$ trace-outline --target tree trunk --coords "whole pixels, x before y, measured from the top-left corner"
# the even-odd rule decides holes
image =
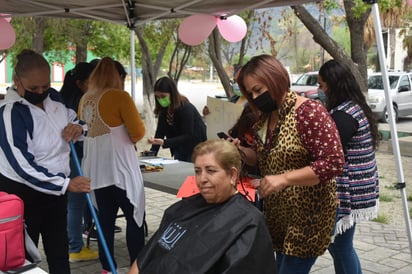
[[[146,129],[146,135],[150,136],[154,135],[156,127],[155,119],[153,111],[154,107],[154,102],[152,99],[152,92],[156,77],[153,74],[153,65],[148,46],[143,36],[143,26],[139,26],[134,30],[138,38],[140,47],[142,52],[142,68],[143,102],[144,109],[143,111],[145,119]]]
[[[356,74],[355,76],[363,92],[367,92],[367,46],[364,39],[365,30],[365,26],[372,10],[370,9],[361,15],[354,14],[354,9],[355,3],[351,0],[344,0],[344,6],[346,14],[346,19],[350,33],[351,41],[351,57],[353,61],[357,66],[360,73],[361,79]]]
[[[364,49],[363,34],[364,21],[354,20],[354,14],[351,12],[347,13],[346,16],[348,21],[352,20],[350,29],[351,33],[351,45],[352,58],[348,56],[344,49],[337,44],[327,33],[316,19],[301,5],[291,7],[295,14],[311,33],[312,33],[314,41],[320,45],[336,60],[346,64],[353,71],[354,75],[358,82],[362,91],[367,93],[367,86],[366,53]],[[362,38],[359,38],[359,33],[362,33]],[[353,40],[357,38],[357,42]],[[345,4],[349,1],[344,1]],[[367,17],[365,14],[363,17]]]
[[[388,29],[389,47],[388,48],[388,56],[390,56],[389,61],[390,59],[389,68],[390,69],[395,70],[395,58],[396,40],[396,28],[391,27],[389,28]]]
[[[146,130],[150,137],[155,134],[154,133],[156,126],[155,119],[153,111],[155,103],[153,94],[154,90],[154,86],[166,49],[169,39],[165,39],[162,43],[157,53],[155,62],[153,64],[152,59],[148,45],[145,40],[143,34],[143,30],[144,26],[139,26],[134,30],[138,38],[142,53],[142,70],[143,88],[144,108],[144,112],[146,123]]]
[[[236,65],[235,69],[237,69],[244,64],[244,56],[246,55],[247,49],[248,47],[249,49],[250,40],[252,32],[250,30],[250,33],[249,31],[244,39],[242,39],[241,44],[239,51],[239,59],[237,64]],[[249,12],[248,10],[246,22],[247,28],[249,30],[253,19],[255,16],[255,12],[254,10],[250,10]]]
[[[32,38],[32,49],[41,54],[44,50],[44,32],[46,24],[45,20],[47,19],[44,17],[33,17],[34,27],[35,25],[34,30]]]
[[[176,84],[179,81],[181,74],[187,63],[191,54],[192,48],[191,46],[185,45],[180,41],[177,41],[170,61],[169,64],[169,69],[168,73],[167,73],[170,78],[175,80]]]
[[[214,66],[225,91],[227,97],[229,98],[234,95],[233,94],[232,87],[231,89],[230,79],[225,70],[222,64],[221,58],[220,47],[220,35],[217,29],[218,28],[215,28],[210,36],[208,40],[209,42],[208,52]]]
[[[77,39],[76,44],[76,51],[75,56],[76,54],[76,63],[82,62],[86,62],[87,60],[87,55],[88,39]],[[81,37],[86,37],[89,35],[92,23],[92,21],[85,21],[83,25],[82,26],[81,33]]]
[[[85,40],[81,43],[76,44],[76,54],[75,52],[76,58],[76,63],[82,62],[86,62],[87,60],[87,41]]]

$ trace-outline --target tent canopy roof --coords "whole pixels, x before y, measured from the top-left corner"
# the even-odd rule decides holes
[[[28,16],[45,16],[90,19],[106,21],[120,24],[135,25],[158,19],[163,19],[180,18],[200,13],[220,16],[236,14],[244,10],[299,4],[313,1],[305,0],[133,0],[31,0],[0,0],[0,13],[9,14],[13,17]]]

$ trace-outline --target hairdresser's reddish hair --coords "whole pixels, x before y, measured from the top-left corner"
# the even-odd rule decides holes
[[[254,105],[250,94],[246,90],[244,83],[244,77],[252,75],[258,81],[265,85],[267,87],[270,94],[277,102],[280,106],[280,104],[285,95],[288,91],[290,86],[290,80],[288,72],[279,60],[274,57],[270,55],[260,55],[254,57],[247,63],[243,66],[237,76],[237,82],[242,93],[248,100],[254,110],[256,110],[256,106]]]

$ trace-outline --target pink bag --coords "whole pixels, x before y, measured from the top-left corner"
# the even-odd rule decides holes
[[[0,192],[0,271],[5,271],[23,266],[25,262],[24,228],[24,203],[18,196],[4,192]]]

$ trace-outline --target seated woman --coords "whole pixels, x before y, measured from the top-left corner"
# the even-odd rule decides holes
[[[159,228],[140,253],[130,269],[129,274],[144,273],[154,274],[159,273],[179,274],[210,273],[251,273],[270,274],[277,273],[271,239],[262,214],[245,198],[237,190],[237,185],[241,164],[241,156],[234,144],[223,140],[209,140],[198,144],[194,149],[193,154],[196,182],[201,193],[179,201],[166,209]]]

